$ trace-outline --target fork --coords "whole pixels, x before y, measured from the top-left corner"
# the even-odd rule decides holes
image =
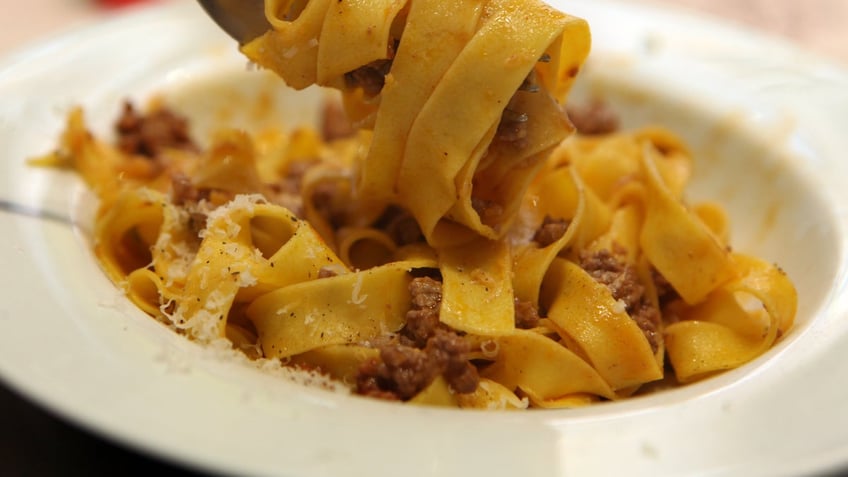
[[[270,30],[271,26],[265,17],[264,0],[197,0],[208,14],[224,31],[241,45],[245,44]]]

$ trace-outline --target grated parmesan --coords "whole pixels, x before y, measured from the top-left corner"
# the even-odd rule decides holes
[[[351,295],[351,300],[348,302],[355,305],[361,305],[365,302],[368,297],[368,294],[361,294],[361,290],[363,283],[364,275],[361,273],[359,273],[353,287]]]

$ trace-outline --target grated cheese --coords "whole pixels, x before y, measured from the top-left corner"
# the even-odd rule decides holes
[[[351,299],[349,303],[356,305],[361,305],[365,302],[368,297],[368,294],[361,294],[361,290],[363,283],[364,275],[361,273],[359,273],[356,281],[352,290]]]

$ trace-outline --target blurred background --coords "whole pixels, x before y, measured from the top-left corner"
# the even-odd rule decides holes
[[[761,30],[773,35],[780,36],[802,45],[807,49],[840,61],[844,64],[848,63],[848,30],[844,27],[848,17],[848,0],[808,0],[804,1],[778,0],[629,0],[634,3],[644,3],[685,9],[719,18],[752,29]]]
[[[848,17],[848,0],[808,0],[804,1],[782,0],[627,0],[633,3],[646,3],[688,10],[719,17],[738,24],[787,38],[803,45],[808,49],[848,64],[848,31],[843,26]],[[0,0],[0,55],[25,44],[79,25],[112,15],[124,8],[145,4],[192,0],[26,0]]]
[[[0,383],[0,475],[149,475],[187,475],[187,470],[145,457],[103,440],[58,419],[22,398]],[[745,27],[788,39],[811,51],[848,66],[848,31],[842,25],[848,18],[848,0],[744,0],[627,0],[660,6],[687,10],[713,16]],[[130,9],[143,8],[148,5],[188,0],[0,0],[0,57],[33,43],[91,23],[101,21]]]

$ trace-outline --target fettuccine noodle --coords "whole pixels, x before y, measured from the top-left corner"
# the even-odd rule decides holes
[[[718,204],[688,204],[684,193],[692,172],[691,153],[671,131],[654,127],[595,135],[577,134],[564,111],[565,97],[590,48],[587,23],[532,0],[302,0],[266,0],[266,14],[273,29],[241,49],[252,61],[279,74],[292,88],[323,85],[340,91],[347,114],[360,131],[343,137],[322,136],[311,125],[254,138],[241,131],[222,131],[204,151],[194,145],[179,118],[164,109],[141,116],[128,105],[118,125],[120,143],[111,145],[88,134],[81,109],[71,113],[59,149],[40,163],[75,167],[101,200],[95,228],[95,252],[106,273],[140,309],[202,344],[226,342],[257,360],[274,360],[333,376],[359,394],[423,404],[492,409],[571,407],[632,396],[647,384],[667,379],[666,363],[673,369],[675,382],[688,383],[743,364],[766,352],[792,325],[796,307],[795,289],[782,269],[755,257],[730,251],[727,217]],[[148,136],[164,124],[170,128],[164,140]]]

